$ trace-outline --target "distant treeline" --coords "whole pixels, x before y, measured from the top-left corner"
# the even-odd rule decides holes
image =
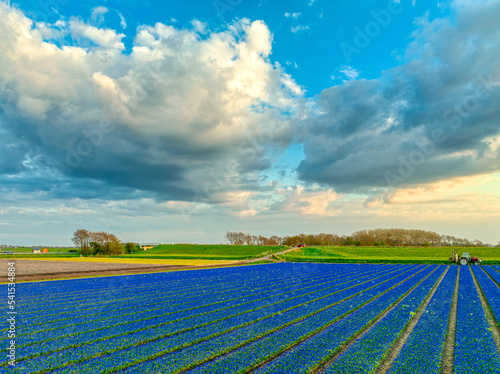
[[[251,235],[240,232],[226,232],[226,238],[229,243],[233,245],[282,245],[295,246],[299,244],[304,244],[310,246],[425,246],[430,246],[439,247],[443,246],[464,247],[480,247],[489,245],[478,240],[471,241],[467,239],[463,239],[448,235],[443,235],[430,231],[407,229],[374,229],[372,230],[363,230],[357,231],[350,235],[341,235],[323,233],[319,234],[302,234],[282,237],[276,236],[270,237]]]

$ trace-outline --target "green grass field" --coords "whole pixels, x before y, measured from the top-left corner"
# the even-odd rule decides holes
[[[20,248],[1,248],[0,251],[2,252],[7,251],[12,252],[16,254],[21,253],[32,253],[32,251],[33,247],[22,247]],[[57,248],[45,247],[41,246],[43,247],[37,247],[42,249],[47,248],[50,254],[51,253],[67,253],[70,251],[74,251],[78,249],[74,248]]]
[[[24,248],[2,248],[1,252],[7,251],[13,253],[4,254],[0,252],[0,258],[13,258],[11,257],[20,258],[37,258],[41,256],[51,258],[74,257],[80,256],[75,252],[68,252],[71,251],[75,251],[75,248],[58,248],[42,247],[40,249],[47,248],[49,252],[48,253],[34,254],[32,252],[33,247],[26,247]]]
[[[207,245],[185,244],[175,244],[171,245],[161,245],[148,250],[132,254],[116,256],[122,258],[139,258],[162,259],[194,259],[221,260],[240,260],[260,257],[285,250],[286,246],[247,246],[225,245]]]
[[[452,256],[453,248],[445,247],[337,247],[308,247],[278,256],[282,260],[292,262],[358,262],[381,263],[448,263],[448,258]],[[496,263],[500,263],[500,248],[456,248],[458,253],[469,252],[471,256],[478,257],[483,260],[483,264]]]

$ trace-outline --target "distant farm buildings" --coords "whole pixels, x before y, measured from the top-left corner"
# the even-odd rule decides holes
[[[144,251],[152,248],[164,244],[162,243],[141,243],[140,245],[139,243],[141,250],[143,250]]]
[[[40,249],[42,248],[38,247],[35,247],[32,249],[32,253],[35,254],[47,253],[49,252],[47,248]]]

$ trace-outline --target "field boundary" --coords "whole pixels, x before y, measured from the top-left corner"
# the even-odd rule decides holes
[[[415,314],[408,323],[401,331],[400,334],[393,343],[375,370],[375,374],[384,374],[388,372],[399,355],[401,350],[411,334],[427,307],[449,270],[451,265],[448,266],[431,290],[417,310]]]

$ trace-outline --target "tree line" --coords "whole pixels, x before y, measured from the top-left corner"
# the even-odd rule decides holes
[[[480,247],[489,245],[478,240],[471,240],[459,238],[448,235],[443,235],[430,231],[411,229],[404,229],[392,228],[390,229],[383,229],[361,230],[355,232],[350,235],[342,235],[322,233],[318,234],[301,234],[290,236],[279,237],[274,235],[270,237],[252,235],[241,232],[226,232],[225,238],[231,245],[279,245],[296,246],[299,244],[304,244],[310,246],[408,246],[439,247],[443,246],[464,247]]]
[[[83,229],[79,229],[73,234],[72,241],[79,249],[79,253],[82,255],[117,255],[127,253],[133,253],[139,250],[141,248],[135,243],[130,242],[123,244],[116,235],[102,231],[100,232],[94,232]]]

